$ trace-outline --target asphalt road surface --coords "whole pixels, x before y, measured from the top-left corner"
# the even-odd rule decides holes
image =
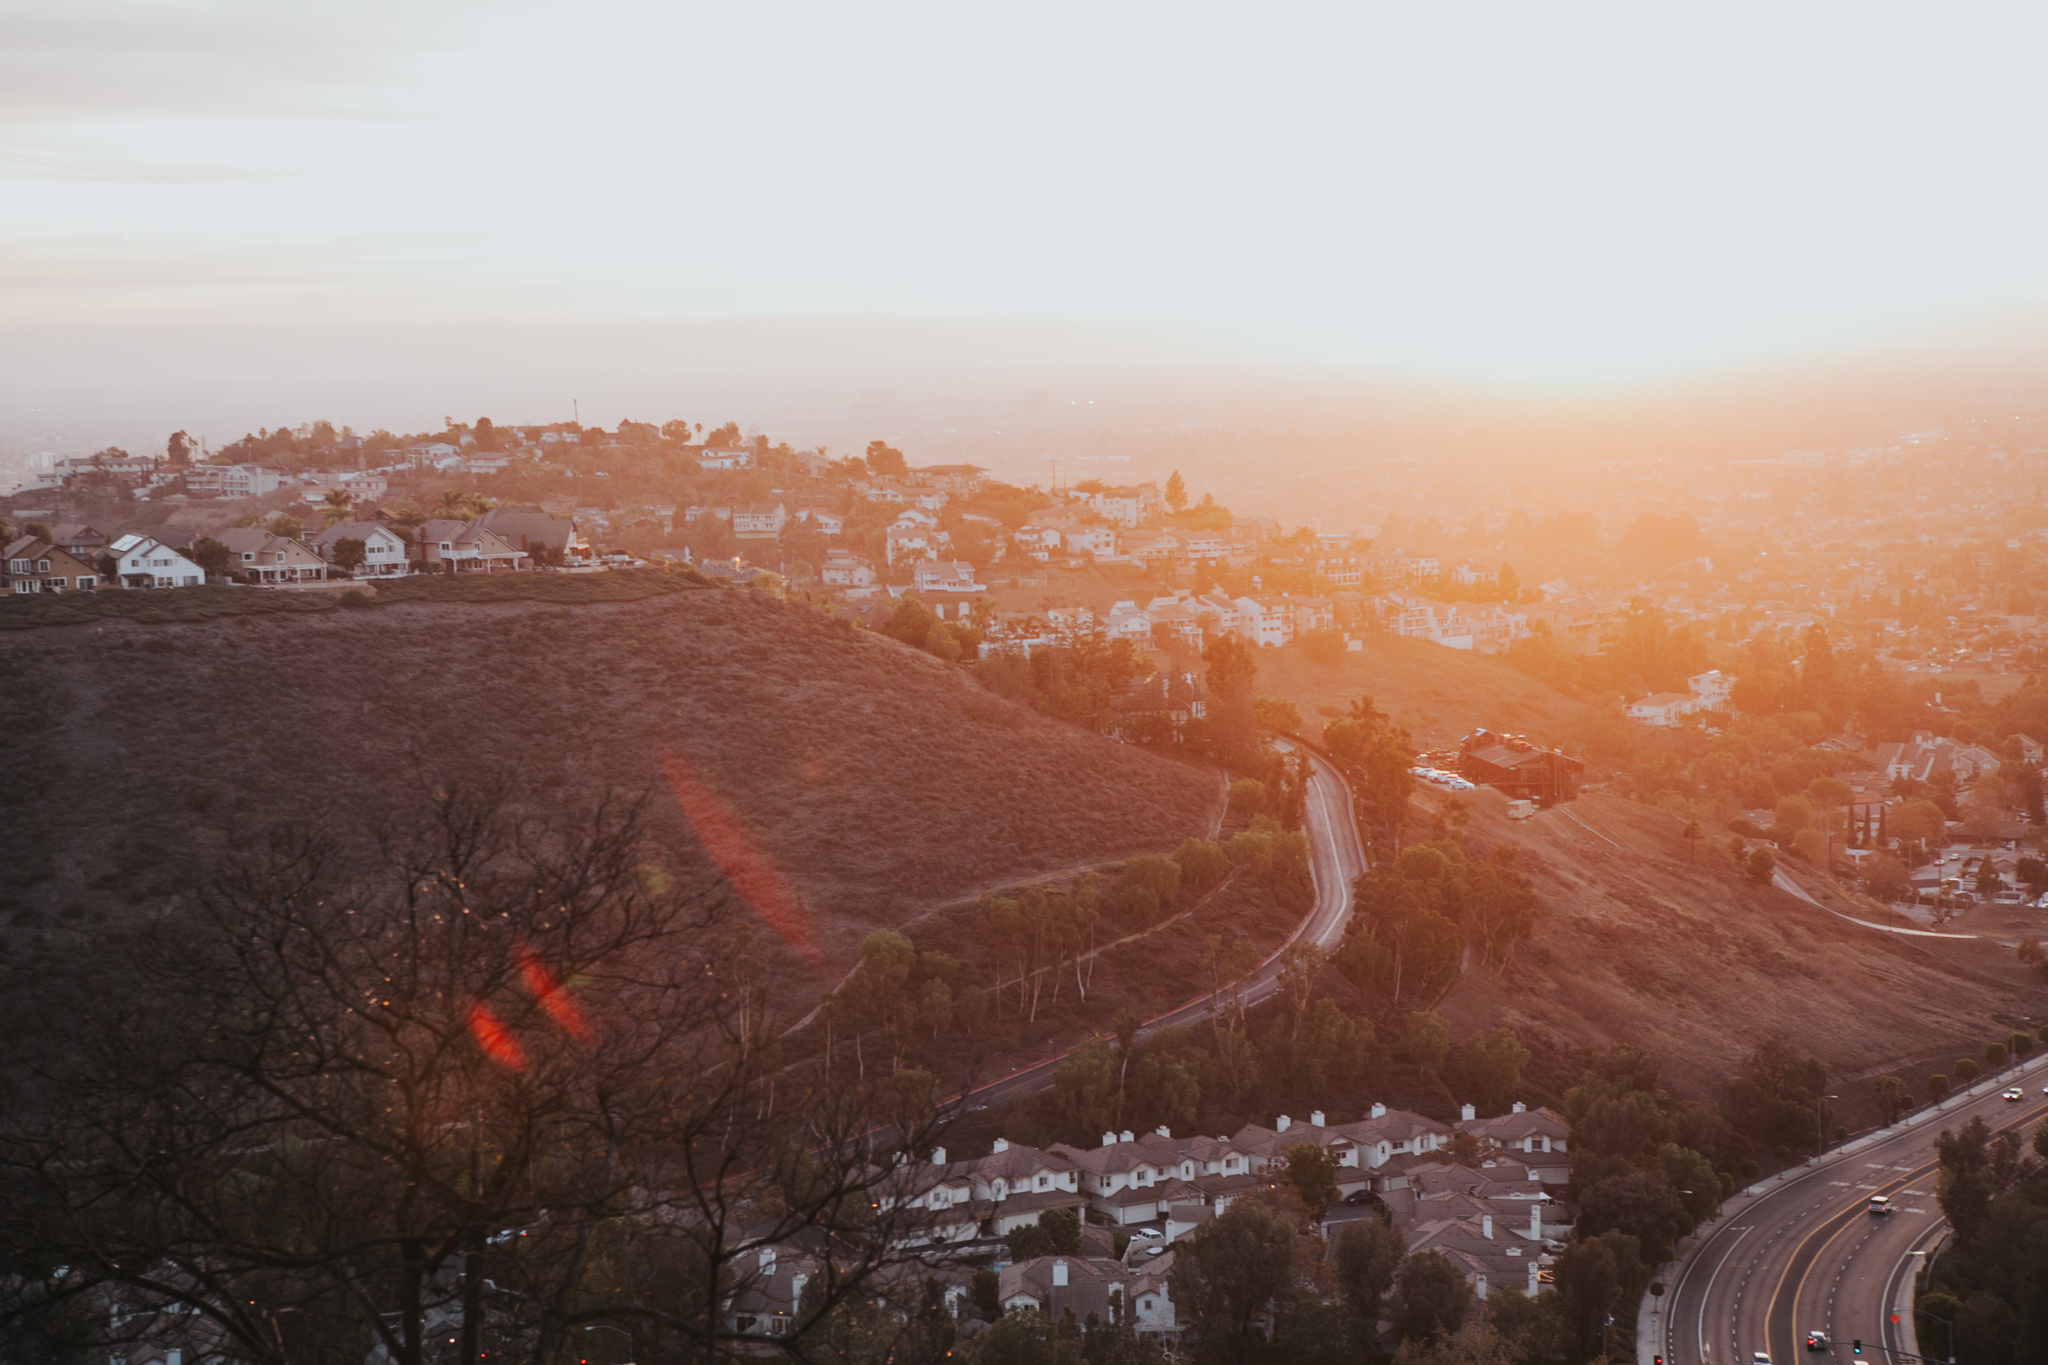
[[[1853,1365],[1852,1341],[1861,1338],[1869,1365],[1890,1365],[1897,1351],[1913,1349],[1905,1327],[1890,1321],[1896,1302],[1918,1269],[1914,1253],[1932,1248],[1946,1226],[1934,1196],[1936,1135],[1981,1115],[1994,1130],[2020,1124],[2028,1133],[2048,1112],[2041,1085],[2048,1072],[2032,1066],[2006,1070],[1999,1086],[2020,1085],[2026,1098],[2006,1102],[1997,1089],[1896,1128],[1859,1150],[1830,1158],[1755,1196],[1735,1195],[1720,1225],[1686,1256],[1664,1302],[1665,1319],[1655,1338],[1669,1365],[1748,1365],[1756,1352],[1766,1352],[1775,1365]],[[1867,1212],[1872,1195],[1888,1195],[1896,1212],[1881,1217]],[[1945,1337],[1920,1344],[1920,1351],[1939,1358],[1948,1354]],[[1831,1344],[1825,1350],[1807,1350],[1806,1333],[1823,1331]]]
[[[1315,890],[1315,905],[1289,942],[1310,942],[1331,951],[1340,943],[1351,912],[1351,883],[1366,869],[1349,786],[1334,767],[1310,750],[1312,774],[1305,802],[1305,829]],[[1050,1088],[1054,1068],[1068,1055],[1062,1052],[963,1095],[957,1103],[969,1112]],[[1145,1023],[1139,1036],[1143,1038],[1160,1029],[1191,1025],[1211,1017],[1216,1002],[1206,994]],[[1278,991],[1280,949],[1246,979],[1239,996],[1248,1005],[1268,999]]]

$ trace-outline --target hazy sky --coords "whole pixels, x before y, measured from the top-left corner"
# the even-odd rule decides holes
[[[1614,4],[1038,5],[273,3],[0,3],[0,326],[17,338],[61,326],[661,319],[860,314],[1106,327],[1140,350],[1384,368],[1484,381],[1598,384],[1898,338],[2048,304],[2047,10],[2036,4]]]

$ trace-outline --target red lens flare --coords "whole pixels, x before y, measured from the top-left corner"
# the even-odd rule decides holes
[[[481,1003],[472,1003],[467,1012],[468,1027],[488,1056],[499,1065],[510,1070],[523,1070],[527,1062],[522,1049],[494,1013]]]
[[[662,750],[660,758],[676,800],[703,847],[732,886],[752,905],[763,920],[813,966],[822,965],[822,954],[812,940],[807,914],[751,832],[710,787],[696,778],[683,761]]]
[[[531,949],[522,946],[518,951],[518,965],[524,984],[559,1028],[580,1042],[591,1042],[591,1033],[573,1001]]]

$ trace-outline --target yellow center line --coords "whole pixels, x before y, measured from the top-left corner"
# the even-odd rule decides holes
[[[1814,1253],[1795,1288],[1791,1305],[1792,1325],[1790,1329],[1791,1360],[1797,1360],[1799,1351],[1804,1348],[1803,1331],[1796,1327],[1798,1307],[1808,1279],[1820,1257],[1837,1238],[1856,1222],[1854,1206],[1840,1214],[1835,1215],[1801,1241],[1789,1257],[1776,1285],[1766,1313],[1765,1326],[1766,1342],[1782,1298],[1784,1286],[1793,1265],[1808,1246],[1827,1229],[1827,1223],[1841,1218],[1841,1226],[1828,1235],[1826,1241]],[[1939,1169],[1941,1164],[1937,1160],[1921,1166],[1885,1185],[1874,1187],[1870,1194],[1893,1192]],[[1994,1136],[2016,1130],[2048,1113],[2048,1106],[2038,1106],[2014,1121],[1992,1130]]]

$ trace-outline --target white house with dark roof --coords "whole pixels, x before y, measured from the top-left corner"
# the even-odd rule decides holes
[[[119,538],[109,548],[116,561],[118,577],[122,586],[132,588],[199,586],[205,582],[204,571],[177,549],[152,537],[130,533]]]
[[[334,562],[339,542],[345,539],[361,540],[364,545],[364,559],[351,576],[358,579],[402,576],[409,572],[410,562],[405,541],[395,530],[379,521],[343,521],[326,527],[308,542],[310,548],[331,566]]]

